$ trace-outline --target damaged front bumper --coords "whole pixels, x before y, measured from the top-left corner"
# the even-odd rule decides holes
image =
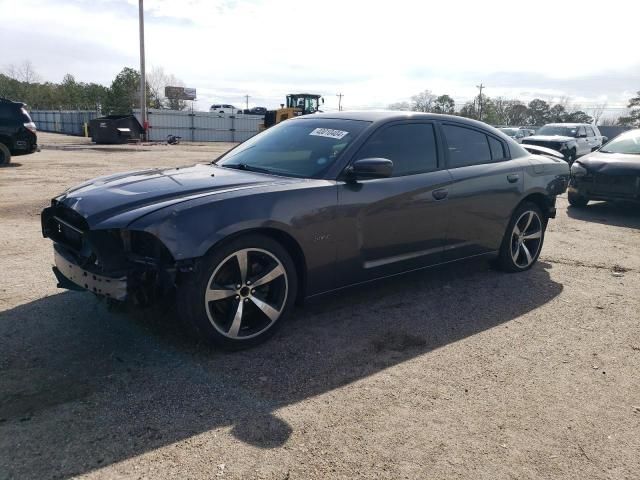
[[[112,277],[102,275],[86,270],[79,266],[73,256],[66,252],[60,245],[54,244],[54,264],[53,271],[58,281],[58,287],[73,290],[83,290],[90,291],[98,295],[124,302],[127,298],[127,293],[128,289],[126,276]]]

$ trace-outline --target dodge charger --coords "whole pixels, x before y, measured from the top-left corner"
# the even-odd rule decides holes
[[[69,189],[53,199],[41,215],[43,235],[53,240],[55,275],[61,288],[86,290],[110,300],[149,304],[169,299],[176,302],[176,313],[204,339],[225,348],[236,349],[259,343],[274,334],[297,302],[343,288],[407,272],[480,256],[491,258],[505,272],[522,272],[532,267],[540,255],[548,220],[555,216],[556,196],[567,190],[569,165],[548,148],[532,146],[532,154],[500,131],[480,122],[448,115],[383,112],[340,112],[309,115],[287,120],[251,138],[210,163],[179,168],[142,170],[94,179]]]

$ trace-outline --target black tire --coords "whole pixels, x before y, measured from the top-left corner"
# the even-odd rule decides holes
[[[543,245],[547,222],[547,218],[536,204],[532,202],[523,202],[515,210],[505,232],[497,261],[497,265],[501,270],[511,273],[526,271],[535,264],[540,254]],[[527,224],[529,213],[534,215]],[[514,229],[518,224],[518,232]],[[536,239],[535,234],[540,234]]]
[[[273,335],[293,309],[298,287],[296,269],[293,260],[282,245],[268,236],[256,234],[250,234],[234,239],[215,248],[199,261],[195,272],[177,286],[177,304],[179,316],[195,331],[199,338],[228,350],[237,350],[257,345]],[[241,279],[241,261],[246,265],[244,280]],[[266,281],[267,274],[278,275]],[[207,294],[210,301],[204,301]]]
[[[5,144],[1,143],[0,144],[0,166],[4,165],[8,165],[11,161],[11,153],[9,149]]]
[[[586,197],[577,193],[573,192],[569,192],[568,195],[568,200],[569,204],[573,207],[580,208],[586,207],[589,201],[590,200]]]

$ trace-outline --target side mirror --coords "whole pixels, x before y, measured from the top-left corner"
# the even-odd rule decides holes
[[[366,179],[387,178],[392,175],[393,163],[391,160],[382,158],[367,158],[363,159],[357,160],[346,170],[348,179],[353,180]]]
[[[602,143],[603,145],[609,141],[607,140],[609,140],[607,136],[602,136]]]

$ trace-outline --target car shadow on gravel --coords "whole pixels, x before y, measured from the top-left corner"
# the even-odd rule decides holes
[[[588,206],[579,208],[573,207],[567,208],[567,215],[571,218],[579,220],[629,228],[640,229],[640,206],[636,204],[609,202],[600,202],[596,203],[589,203]]]
[[[478,261],[413,274],[344,291],[299,308],[294,317],[271,341],[250,350],[226,354],[195,343],[183,335],[171,317],[150,311],[127,313],[114,311],[88,294],[69,292],[53,295],[0,313],[0,478],[68,478],[177,442],[193,442],[196,434],[227,427],[237,439],[260,448],[282,447],[294,429],[277,415],[277,409],[319,395],[516,318],[543,305],[559,295],[563,287],[549,278],[550,264],[540,263],[527,273],[508,275],[491,270],[486,263]]]

